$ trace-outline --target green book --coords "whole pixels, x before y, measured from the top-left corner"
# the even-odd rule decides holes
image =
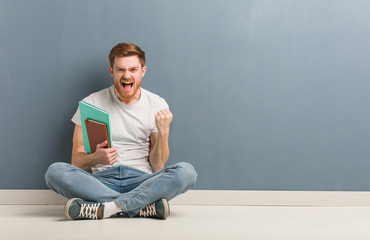
[[[94,120],[106,124],[108,133],[109,141],[112,148],[112,139],[110,127],[111,126],[110,121],[110,117],[109,112],[106,111],[95,106],[84,101],[80,101],[79,103],[79,107],[81,119],[82,128],[83,136],[84,149],[87,153],[91,153],[91,150],[88,136],[86,126],[85,120],[88,119]]]

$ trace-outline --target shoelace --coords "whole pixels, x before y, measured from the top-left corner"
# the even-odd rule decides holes
[[[81,207],[79,216],[82,217],[93,219],[98,219],[97,212],[98,214],[98,209],[100,205],[100,203],[96,203],[92,204],[81,204]]]
[[[147,205],[145,208],[140,211],[140,217],[148,217],[153,216],[157,214],[156,212],[155,203],[154,203]]]

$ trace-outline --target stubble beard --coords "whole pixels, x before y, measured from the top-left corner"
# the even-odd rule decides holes
[[[136,80],[133,80],[134,83],[132,87],[133,89],[133,90],[132,94],[128,95],[122,88],[123,87],[121,81],[120,82],[115,84],[115,91],[118,98],[124,100],[130,100],[136,96],[138,95],[140,99],[141,93],[140,89],[141,83],[140,81],[140,84],[136,85]]]

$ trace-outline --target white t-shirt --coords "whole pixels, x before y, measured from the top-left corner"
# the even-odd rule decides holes
[[[138,102],[132,105],[125,105],[119,101],[114,92],[114,86],[112,86],[92,94],[85,98],[83,100],[100,108],[110,113],[112,138],[112,146],[116,148],[118,152],[117,161],[112,165],[105,165],[99,164],[91,168],[92,173],[121,165],[129,166],[148,173],[152,173],[152,169],[149,163],[150,134],[158,131],[155,124],[155,114],[159,111],[169,107],[164,99],[157,95],[141,88],[141,96]],[[74,123],[81,126],[81,120],[79,107],[72,118]]]

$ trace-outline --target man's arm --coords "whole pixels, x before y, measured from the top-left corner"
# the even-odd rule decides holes
[[[169,148],[168,143],[170,126],[173,116],[169,109],[164,110],[160,111],[156,114],[155,119],[156,125],[159,133],[152,133],[150,136],[150,141],[151,143],[149,157],[149,161],[151,166],[155,172],[159,171],[163,168],[169,157]]]
[[[96,165],[97,164],[101,164],[110,165],[116,161],[117,154],[117,150],[114,148],[103,148],[107,145],[106,141],[97,145],[96,151],[92,154],[88,154],[84,149],[83,140],[82,127],[76,124],[75,126],[73,137],[73,142],[72,157],[71,161],[72,165],[76,166],[82,169],[87,170]]]

